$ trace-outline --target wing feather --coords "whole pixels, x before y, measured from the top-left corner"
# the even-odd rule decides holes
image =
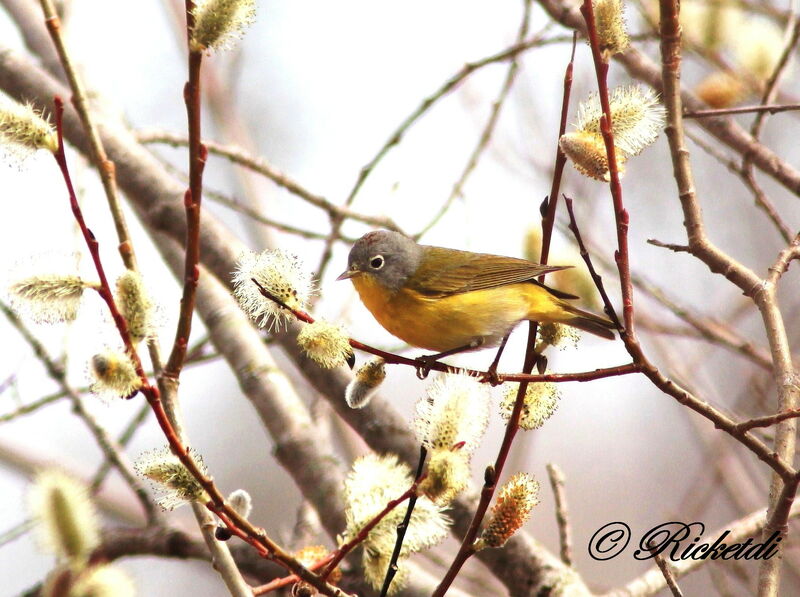
[[[558,266],[544,265],[517,258],[431,247],[426,247],[426,253],[422,262],[412,276],[413,281],[407,282],[409,288],[430,297],[440,297],[529,281],[535,282],[535,278],[543,274],[566,269],[573,266]]]

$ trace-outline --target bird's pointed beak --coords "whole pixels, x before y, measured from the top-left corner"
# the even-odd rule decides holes
[[[359,270],[348,269],[337,277],[336,280],[338,281],[342,280],[349,279],[361,273]]]

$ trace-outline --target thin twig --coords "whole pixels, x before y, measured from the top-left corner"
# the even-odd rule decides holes
[[[65,391],[59,391],[22,405],[10,412],[0,415],[0,423],[8,422],[18,418],[18,417],[33,413],[46,406],[66,397]],[[82,391],[79,387],[76,391],[80,392]]]
[[[0,301],[0,310],[30,346],[34,353],[44,366],[49,375],[61,388],[72,404],[72,410],[86,425],[106,459],[117,470],[124,481],[137,497],[144,511],[148,524],[152,524],[158,521],[160,517],[160,512],[150,497],[140,481],[126,461],[120,448],[109,435],[106,429],[102,427],[84,406],[83,399],[75,388],[69,384],[64,368],[52,358],[40,341],[34,336],[12,310]]]
[[[262,554],[266,554],[324,594],[332,597],[341,595],[341,591],[322,581],[268,537],[264,530],[256,527],[227,505],[225,498],[211,478],[200,469],[173,425],[173,418],[167,413],[158,388],[150,384],[145,374],[139,357],[131,340],[126,321],[120,314],[109,286],[99,251],[99,244],[87,226],[75,194],[64,151],[63,134],[63,101],[56,97],[55,104],[56,128],[59,144],[54,156],[61,170],[68,191],[71,208],[87,245],[100,281],[97,291],[105,302],[115,323],[142,383],[140,391],[146,398],[173,453],[186,468],[211,499],[205,506],[223,521],[232,532],[254,547]],[[218,567],[225,565],[227,570],[221,574],[229,589],[236,595],[252,595],[250,590],[241,578],[226,546],[220,542],[211,543],[209,537],[213,537],[214,524],[200,526],[208,545],[214,549]],[[187,348],[183,346],[180,351],[184,356]]]
[[[613,367],[596,369],[591,371],[572,373],[556,373],[533,375],[526,373],[497,373],[494,378],[498,383],[511,382],[566,382],[570,381],[581,382],[591,381],[595,379],[631,374],[638,372],[638,368],[632,364],[626,364]],[[349,337],[348,341],[351,347],[383,358],[386,363],[411,366],[418,369],[423,365],[419,360],[412,359],[373,347]],[[464,374],[473,376],[484,382],[489,382],[493,380],[488,371],[480,371],[467,368],[457,367],[436,361],[424,363],[426,369],[447,373]],[[300,321],[307,324],[314,323],[315,319],[307,313],[290,307],[273,294],[257,281],[252,279],[262,295],[293,314]]]
[[[201,140],[201,99],[200,74],[203,55],[202,51],[190,49],[188,60],[188,80],[184,89],[184,98],[186,106],[189,137],[189,186],[184,196],[184,206],[186,215],[185,268],[179,317],[172,350],[165,366],[163,375],[173,380],[178,380],[184,361],[191,331],[197,285],[199,281],[200,241],[200,230],[203,172],[207,157],[207,151]],[[192,12],[194,4],[191,0],[187,0],[187,35],[191,36],[191,31],[194,22]]]
[[[761,100],[761,105],[766,105],[773,101],[777,95],[779,82],[788,65],[800,37],[800,18],[797,14],[797,0],[791,1],[792,13],[787,26],[784,46],[780,55],[774,66],[773,70],[765,84]],[[762,110],[757,112],[756,116],[750,130],[751,134],[755,139],[759,138],[768,114],[775,113],[771,110]]]
[[[546,468],[554,496],[556,520],[559,532],[560,554],[562,562],[568,566],[573,566],[572,550],[571,529],[570,525],[564,484],[565,480],[563,471],[555,463],[547,463]]]
[[[793,233],[778,212],[775,206],[756,181],[752,167],[745,167],[737,161],[721,152],[714,146],[704,140],[698,135],[687,129],[685,132],[686,136],[706,152],[738,176],[750,190],[753,196],[756,206],[764,212],[786,242],[790,241]]]
[[[544,40],[534,39],[520,44],[516,44],[497,53],[476,61],[465,64],[457,73],[452,76],[437,90],[432,94],[424,99],[421,103],[391,134],[372,159],[361,168],[354,184],[344,202],[344,207],[349,208],[353,203],[362,186],[375,168],[390,150],[399,143],[407,131],[440,100],[456,88],[466,79],[476,71],[488,65],[513,59],[517,55],[531,48],[542,44]],[[326,244],[317,272],[323,273],[331,256],[332,241],[339,232],[341,225],[340,219],[336,218],[332,220],[331,240]]]
[[[762,427],[767,427],[775,425],[787,419],[800,417],[800,408],[788,411],[780,412],[775,414],[751,419],[738,424],[737,428],[742,431],[746,431],[752,429]]]
[[[677,582],[673,573],[670,565],[661,554],[655,554],[654,559],[665,580],[665,581],[673,596],[674,597],[683,597],[683,593],[677,584]]]
[[[415,494],[409,498],[409,502],[403,519],[397,528],[397,539],[389,563],[383,585],[381,590],[380,597],[386,597],[390,589],[391,584],[398,571],[398,561],[406,533],[410,524],[411,518],[418,496]],[[419,483],[422,479],[427,453],[427,449],[421,444],[419,460],[415,477],[415,483]]]
[[[253,156],[240,148],[211,141],[204,142],[209,153],[224,157],[237,164],[264,176],[287,191],[310,204],[326,212],[329,216],[350,219],[374,226],[397,231],[402,231],[399,227],[391,218],[371,216],[358,213],[346,208],[339,207],[324,197],[313,193],[279,170],[262,157]],[[184,136],[158,130],[138,131],[136,137],[143,144],[163,143],[176,147],[188,145],[188,139]],[[237,208],[249,215],[258,211],[240,204]]]
[[[117,193],[114,164],[107,156],[97,128],[88,105],[87,95],[82,82],[73,64],[61,34],[61,23],[52,0],[40,0],[48,30],[72,91],[72,101],[84,129],[89,142],[91,158],[98,171],[104,190],[115,227],[119,243],[118,248],[123,261],[128,269],[136,269],[136,259],[126,221]]]
[[[761,104],[759,105],[743,106],[728,108],[724,108],[700,110],[687,111],[682,114],[685,119],[693,119],[751,113],[765,112],[770,114],[774,114],[789,111],[795,111],[800,110],[800,104]]]
[[[602,282],[602,277],[597,273],[595,269],[588,251],[585,246],[574,214],[572,198],[564,197],[570,221],[569,228],[573,234],[579,249],[580,254],[583,259],[599,293],[603,302],[605,312],[613,322],[618,329],[621,330],[622,324],[617,315]]]
[[[437,224],[449,209],[456,199],[463,197],[463,190],[467,180],[477,166],[479,161],[490,141],[499,118],[500,112],[510,93],[519,70],[519,55],[515,55],[510,62],[500,90],[492,105],[490,113],[479,139],[470,156],[461,174],[453,186],[449,195],[439,210],[424,228],[413,237],[417,241]],[[529,22],[527,18],[521,21],[516,40],[516,44],[522,43],[527,35]],[[544,31],[535,36],[541,38],[550,25],[549,22]]]

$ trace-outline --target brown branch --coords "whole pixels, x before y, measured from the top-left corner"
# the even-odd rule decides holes
[[[424,228],[412,237],[417,241],[435,226],[446,213],[457,198],[463,197],[463,190],[467,180],[477,166],[480,159],[489,143],[499,118],[500,112],[511,91],[519,69],[519,55],[515,55],[511,60],[499,92],[492,105],[489,116],[477,143],[469,157],[467,162],[461,174],[453,186],[449,195],[439,210]],[[515,43],[520,44],[524,42],[528,32],[529,24],[528,19],[523,19],[520,24]],[[540,32],[535,38],[541,38],[544,32]]]
[[[565,488],[564,486],[565,480],[564,473],[558,466],[553,463],[548,463],[546,467],[555,502],[555,514],[559,533],[560,551],[561,559],[564,564],[568,566],[573,566],[571,529],[569,519]]]
[[[184,195],[184,206],[186,214],[185,268],[179,317],[173,347],[164,369],[163,375],[174,380],[178,380],[184,362],[191,330],[195,296],[199,279],[198,265],[200,261],[200,226],[203,171],[207,156],[207,152],[201,140],[201,104],[200,71],[203,55],[201,51],[190,50],[188,61],[189,79],[184,88],[184,97],[187,113],[189,136],[189,188]],[[192,2],[187,2],[187,28],[190,32],[194,21],[191,12]]]
[[[721,142],[742,155],[749,154],[755,166],[776,180],[794,194],[800,195],[800,172],[755,139],[731,119],[718,117],[698,119],[698,123]],[[617,54],[614,58],[623,65],[631,76],[646,83],[665,96],[673,91],[665,89],[659,68],[650,59],[632,46],[622,54]],[[537,0],[549,15],[564,26],[584,32],[585,24],[576,10],[563,0]],[[707,108],[695,95],[676,86],[675,92],[680,94],[682,99],[682,110],[693,112]]]
[[[739,114],[766,112],[770,114],[774,114],[783,112],[800,110],[800,104],[759,104],[761,105],[742,106],[730,108],[707,109],[690,111],[686,111],[682,114],[684,119],[693,119],[711,117],[716,117]]]
[[[756,206],[764,212],[786,242],[790,242],[793,234],[791,230],[779,214],[775,206],[757,183],[752,167],[745,167],[737,161],[719,151],[716,147],[705,141],[697,134],[687,129],[684,134],[702,149],[738,176],[750,190],[753,196]]]
[[[680,69],[680,38],[679,11],[677,0],[660,0],[664,97],[668,115],[667,133],[677,182],[692,254],[706,264],[712,272],[721,273],[754,300],[761,313],[770,347],[778,393],[777,410],[788,411],[795,409],[800,401],[800,388],[797,384],[785,328],[775,295],[775,282],[758,280],[755,274],[712,245],[705,236],[701,214],[695,198],[692,172],[682,133],[682,109],[679,85]],[[764,529],[764,535],[784,529],[797,483],[794,476],[773,466],[775,473],[772,480],[767,524]],[[796,419],[787,419],[777,424],[773,461],[780,460],[790,466],[794,458],[796,435]],[[759,596],[776,595],[779,587],[781,555],[779,550],[778,556],[761,562],[759,569]]]
[[[488,383],[494,380],[499,383],[510,382],[567,382],[571,381],[585,382],[603,378],[625,375],[638,372],[639,368],[633,363],[606,368],[601,368],[591,371],[571,373],[555,373],[534,375],[526,373],[497,373],[493,378],[488,370],[482,371],[466,368],[451,366],[437,361],[431,362],[412,359],[390,352],[379,349],[349,337],[349,345],[354,348],[382,358],[386,363],[410,366],[419,369],[433,370],[445,373],[464,374],[478,378],[483,382]],[[307,313],[289,306],[265,288],[257,280],[251,279],[262,295],[293,314],[298,320],[306,324],[314,323],[315,319]]]
[[[687,245],[668,243],[663,242],[656,239],[648,239],[647,242],[649,244],[660,248],[664,248],[676,253],[692,253],[692,249]]]
[[[210,154],[222,156],[234,163],[249,169],[264,176],[277,185],[310,204],[324,211],[331,217],[340,217],[346,219],[350,219],[374,226],[402,232],[398,225],[390,218],[371,216],[358,213],[346,208],[339,207],[324,197],[313,193],[279,170],[264,158],[251,155],[241,148],[206,140],[204,144]],[[150,130],[137,132],[136,136],[139,142],[146,144],[163,143],[176,147],[189,145],[186,137],[164,131]],[[258,212],[241,204],[240,209],[249,215]]]
[[[773,426],[785,420],[792,418],[800,417],[800,409],[793,409],[793,410],[781,412],[771,415],[751,419],[737,424],[737,429],[741,431],[745,431],[756,428]]]
[[[671,566],[661,554],[656,554],[654,559],[665,580],[667,586],[674,597],[683,597],[683,593],[678,586]]]
[[[55,360],[47,351],[40,341],[36,338],[11,309],[0,301],[0,310],[30,346],[34,353],[44,366],[49,376],[60,386],[63,393],[70,400],[74,414],[80,418],[86,425],[107,461],[117,470],[124,481],[137,497],[144,511],[148,524],[154,524],[161,520],[160,512],[127,462],[122,453],[121,447],[110,437],[108,431],[102,427],[84,406],[83,399],[77,390],[68,381],[64,367]]]

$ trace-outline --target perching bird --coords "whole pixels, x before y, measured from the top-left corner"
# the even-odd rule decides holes
[[[411,345],[437,352],[436,358],[458,352],[497,345],[520,322],[525,320],[566,324],[608,339],[614,339],[612,321],[574,307],[565,300],[578,297],[547,287],[536,280],[537,276],[571,267],[542,265],[522,259],[422,245],[397,232],[378,230],[366,234],[355,243],[349,254],[348,267],[337,279],[350,279],[365,306],[386,330]]]

